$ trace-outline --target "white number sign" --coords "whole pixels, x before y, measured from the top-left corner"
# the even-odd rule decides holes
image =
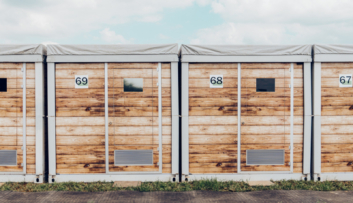
[[[339,77],[339,87],[352,87],[352,74],[340,74]]]
[[[75,75],[75,88],[88,88],[88,75]]]
[[[223,75],[210,75],[210,88],[223,88]]]

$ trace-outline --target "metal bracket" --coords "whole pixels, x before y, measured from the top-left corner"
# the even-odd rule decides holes
[[[291,146],[289,146],[289,149],[291,149]]]
[[[24,72],[23,68],[21,68],[21,72]]]
[[[159,167],[159,162],[157,164]]]
[[[289,166],[291,166],[291,162],[288,162]]]
[[[158,146],[157,151],[160,151],[159,147]]]

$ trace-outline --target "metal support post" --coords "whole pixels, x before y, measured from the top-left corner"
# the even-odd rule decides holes
[[[55,87],[56,82],[55,77],[55,63],[48,63],[48,78],[47,76],[48,84],[48,137],[49,167],[49,183],[55,182],[56,168],[56,118],[56,105],[55,100],[56,102]]]
[[[189,174],[189,123],[188,119],[189,113],[189,63],[182,63],[182,71],[181,69],[182,75],[182,86],[181,84],[182,92],[182,107],[181,105],[182,111],[182,176],[183,174],[182,180],[184,181],[185,180],[184,176],[188,176]]]

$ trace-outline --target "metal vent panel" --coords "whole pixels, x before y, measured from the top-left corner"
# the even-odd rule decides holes
[[[114,153],[114,165],[153,165],[153,150],[115,150]]]
[[[16,166],[17,164],[17,150],[0,150],[0,166]]]
[[[284,165],[284,150],[247,150],[246,153],[246,164],[249,165]]]

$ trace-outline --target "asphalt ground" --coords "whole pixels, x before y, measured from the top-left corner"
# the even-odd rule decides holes
[[[0,192],[0,202],[64,202],[86,202],[90,203],[99,202],[132,202],[137,203],[141,202],[145,203],[166,202],[198,202],[202,203],[213,202],[254,202],[258,203],[265,202],[312,202],[316,203],[329,202],[353,202],[353,191],[334,191],[326,192],[322,191],[280,190],[268,190],[266,191],[244,192],[226,192],[204,191],[172,192],[148,192],[126,191],[102,192],[96,192],[92,193],[86,192],[63,192],[59,191],[43,192],[34,192],[28,193],[5,191]]]

